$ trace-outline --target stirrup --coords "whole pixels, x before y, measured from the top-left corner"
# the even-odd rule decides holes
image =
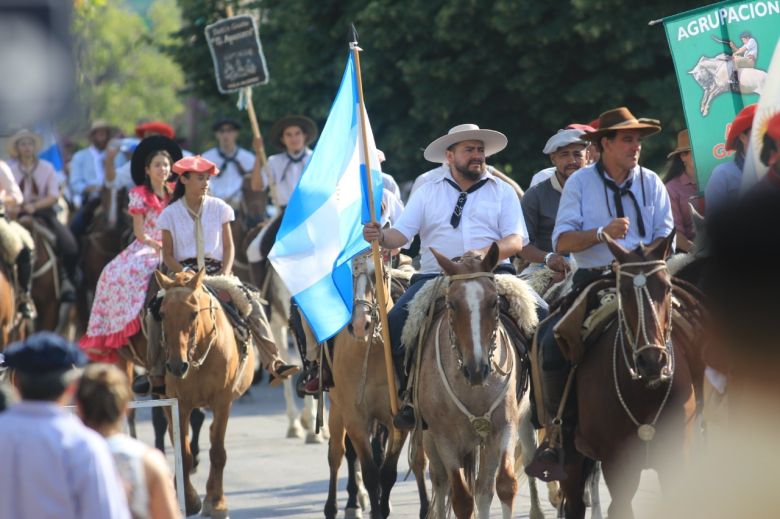
[[[566,474],[564,468],[564,455],[562,446],[554,447],[550,446],[549,439],[545,438],[542,443],[538,448],[531,463],[525,467],[525,471],[528,476],[536,478],[546,482],[557,481],[562,481],[566,479]]]
[[[416,422],[415,409],[410,405],[405,403],[393,418],[393,426],[397,429],[403,431],[411,431],[415,428]]]

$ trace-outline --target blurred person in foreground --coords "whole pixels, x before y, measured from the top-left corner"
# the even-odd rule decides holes
[[[85,425],[101,434],[106,440],[124,484],[131,513],[134,519],[150,518],[155,519],[181,518],[178,508],[171,473],[161,452],[123,433],[123,425],[132,393],[126,375],[113,365],[98,363],[86,367],[81,377],[76,394],[78,413]]]
[[[0,415],[0,450],[3,454],[3,469],[0,473],[0,517],[19,519],[57,518],[62,519],[126,519],[130,517],[123,487],[105,440],[99,435],[85,426],[70,412],[64,408],[71,400],[79,374],[77,367],[86,364],[86,359],[75,345],[50,332],[42,332],[9,346],[4,353],[4,366],[12,371],[11,379],[22,400]]]

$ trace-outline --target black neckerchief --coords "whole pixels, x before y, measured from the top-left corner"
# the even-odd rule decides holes
[[[240,148],[236,147],[235,153],[229,157],[223,153],[223,151],[217,146],[217,151],[223,162],[220,168],[220,170],[217,176],[221,176],[226,170],[228,165],[231,163],[235,164],[242,178],[246,173],[237,158]]]
[[[610,177],[609,179],[604,171],[602,161],[596,162],[596,170],[604,185],[605,199],[609,215],[613,216],[608,202],[607,189],[613,191],[614,202],[618,218],[623,218],[625,215],[622,198],[627,195],[633,203],[638,217],[637,221],[639,229],[639,234],[643,239],[646,235],[646,232],[641,209],[635,195],[630,189],[633,183],[633,179],[629,176],[623,186],[619,187]],[[646,199],[643,170],[640,165],[640,182],[642,190],[643,205],[646,205]]]
[[[459,196],[452,215],[450,222],[453,228],[457,228],[460,222],[463,209],[467,199],[467,195],[474,192],[482,187],[488,182],[489,178],[485,178],[472,185],[468,190],[464,191],[461,188],[457,183],[450,179],[445,177],[444,180],[459,192]]]
[[[284,168],[279,182],[283,182],[285,180],[289,167],[293,164],[299,163],[305,159],[307,155],[306,152],[306,147],[301,152],[299,157],[296,158],[285,150],[285,154],[288,160]]]

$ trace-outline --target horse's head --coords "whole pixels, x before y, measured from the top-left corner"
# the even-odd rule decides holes
[[[205,270],[203,269],[196,274],[189,272],[180,272],[172,279],[158,271],[154,273],[159,285],[165,292],[160,309],[162,320],[162,332],[161,341],[166,351],[166,369],[176,377],[185,378],[191,367],[199,367],[205,359],[211,345],[216,338],[216,306],[212,298],[202,287]],[[204,318],[203,311],[209,311],[211,319]]]
[[[633,377],[644,379],[651,387],[665,380],[671,375],[673,368],[673,358],[671,354],[672,300],[672,284],[666,261],[671,251],[674,235],[674,230],[669,236],[647,249],[642,245],[630,252],[606,236],[607,244],[617,261],[616,274],[619,330],[617,340],[624,341],[623,354]],[[626,341],[631,354],[630,362],[625,347]]]
[[[469,383],[474,386],[484,384],[491,369],[491,357],[497,341],[499,310],[499,298],[492,272],[498,263],[499,253],[498,246],[493,243],[484,259],[468,255],[456,263],[443,256],[435,250],[431,249],[443,271],[448,277],[446,300],[451,344],[458,357],[462,372]]]
[[[357,340],[367,342],[380,336],[381,330],[380,326],[378,304],[375,283],[375,266],[371,252],[354,257],[353,262],[353,301],[352,318],[348,326],[349,333]],[[383,268],[383,280],[386,298],[389,298],[389,268]]]

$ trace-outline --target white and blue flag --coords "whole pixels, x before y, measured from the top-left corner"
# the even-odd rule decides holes
[[[351,259],[368,248],[369,244],[362,238],[362,225],[369,217],[363,141],[361,133],[356,72],[353,58],[350,54],[340,87],[313,155],[288,203],[275,243],[269,255],[269,259],[301,309],[318,341],[322,342],[338,333],[351,318],[353,293]],[[374,199],[375,219],[379,220],[383,187],[381,170],[370,125],[366,115],[366,135]]]

